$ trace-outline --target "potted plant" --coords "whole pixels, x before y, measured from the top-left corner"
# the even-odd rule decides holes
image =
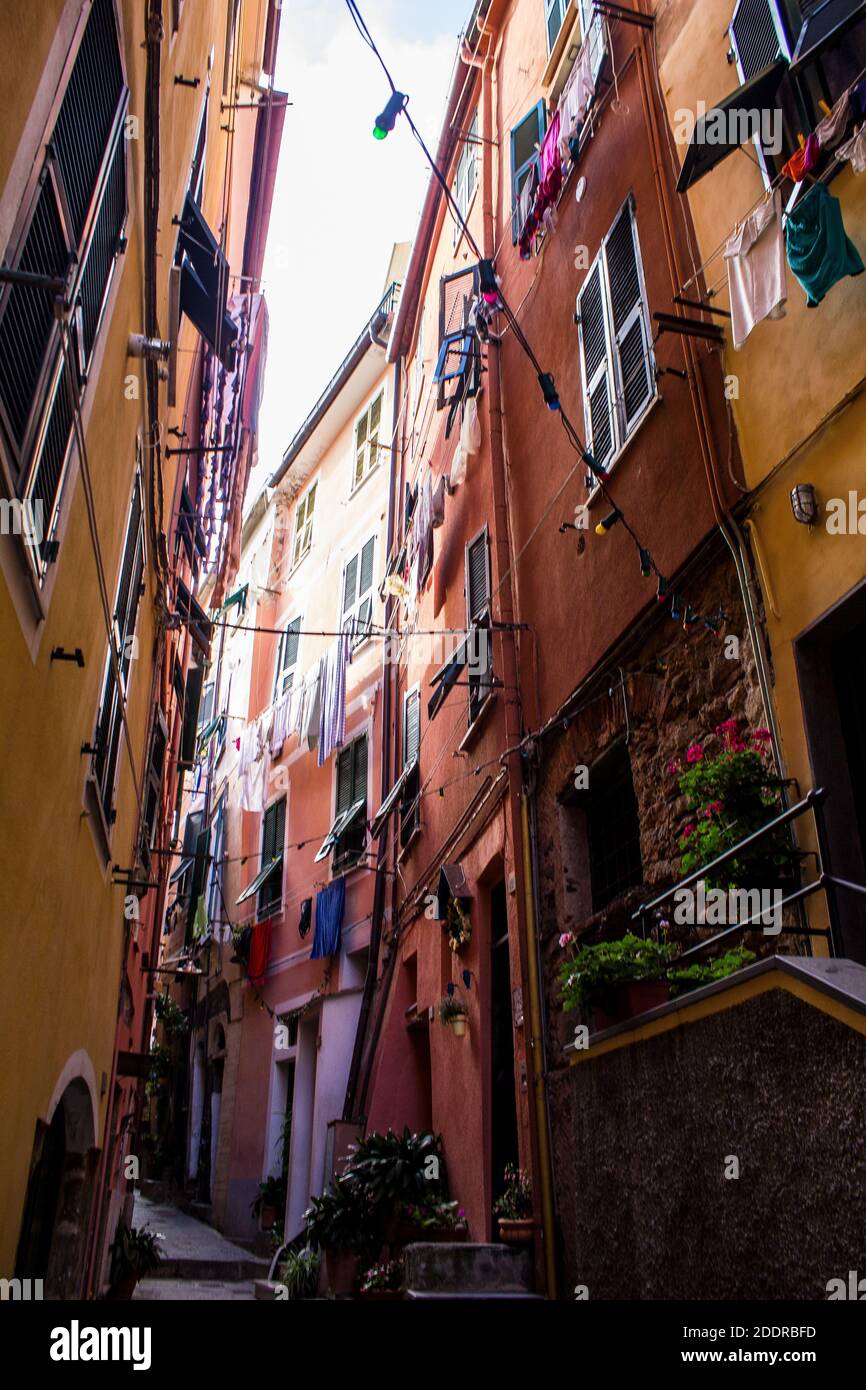
[[[757,958],[754,953],[742,947],[738,947],[727,952],[712,962],[698,963],[683,967],[674,967],[668,972],[673,992],[677,995],[710,983],[723,979],[750,964]]]
[[[360,1297],[366,1301],[394,1301],[402,1299],[403,1262],[400,1258],[372,1265],[363,1275],[359,1287]]]
[[[315,1297],[318,1285],[320,1269],[320,1254],[307,1243],[297,1248],[289,1248],[278,1270],[276,1280],[287,1288],[289,1300],[307,1299]]]
[[[418,1242],[459,1243],[468,1240],[468,1229],[464,1209],[455,1201],[432,1200],[416,1204],[402,1204],[398,1213],[398,1220],[392,1243],[405,1245]]]
[[[468,1023],[468,1008],[465,1002],[455,994],[447,994],[439,1003],[438,1011],[440,1022],[451,1027],[456,1037],[461,1037],[465,1035]]]
[[[131,1301],[137,1282],[157,1268],[161,1259],[157,1246],[159,1235],[144,1228],[138,1229],[122,1222],[118,1225],[112,1248],[112,1274],[108,1298],[112,1301]]]
[[[260,1219],[261,1229],[267,1231],[272,1229],[285,1207],[287,1192],[285,1180],[281,1177],[269,1176],[259,1187],[259,1193],[251,1205],[251,1212],[253,1216]]]
[[[149,1080],[152,1090],[165,1087],[168,1083],[171,1064],[171,1050],[163,1044],[157,1044],[150,1052],[150,1065]]]
[[[189,1021],[185,1013],[168,993],[161,993],[156,995],[154,1002],[154,1010],[157,1020],[162,1023],[169,1037],[184,1036],[189,1030]]]
[[[345,1176],[334,1179],[331,1189],[320,1197],[313,1197],[304,1218],[307,1242],[323,1252],[324,1260],[320,1283],[335,1296],[344,1296],[353,1293],[357,1279],[359,1254],[366,1254],[370,1259],[377,1253],[380,1242],[375,1230],[374,1211],[367,1195],[348,1184]]]
[[[498,1220],[500,1238],[507,1244],[521,1245],[530,1244],[533,1238],[534,1224],[532,1218],[532,1188],[528,1175],[514,1164],[509,1162],[504,1169],[505,1190],[494,1204],[493,1211]]]
[[[592,1009],[595,1029],[600,1030],[666,1002],[671,993],[666,971],[678,951],[677,945],[641,939],[627,933],[621,940],[581,947],[563,961],[559,973],[562,1000],[567,1010],[579,1007]],[[566,948],[571,950],[573,942],[569,941]]]

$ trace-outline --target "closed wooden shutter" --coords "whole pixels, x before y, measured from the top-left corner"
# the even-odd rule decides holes
[[[351,558],[346,567],[344,576],[343,609],[344,614],[348,613],[354,606],[357,594],[358,555]]]
[[[626,438],[630,427],[652,395],[652,383],[633,213],[630,200],[624,208],[607,239],[605,253],[617,365],[618,388],[622,438]]]
[[[353,759],[352,802],[363,799],[366,805],[367,789],[367,740],[365,735],[354,742],[352,746]]]
[[[404,706],[403,755],[404,767],[409,765],[418,757],[420,745],[420,692],[416,690],[406,695]]]
[[[336,774],[336,814],[347,811],[352,802],[353,780],[353,769],[352,746],[341,750],[338,756]]]
[[[466,559],[467,608],[469,623],[474,623],[483,613],[489,604],[490,590],[488,534],[486,529],[467,546]]]
[[[95,0],[61,106],[52,140],[62,174],[76,241],[81,242],[90,203],[124,87],[112,0]]]

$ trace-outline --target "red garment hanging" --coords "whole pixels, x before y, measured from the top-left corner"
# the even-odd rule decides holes
[[[253,927],[249,958],[248,975],[251,982],[258,987],[263,985],[269,959],[271,934],[273,919],[268,918],[256,923]]]

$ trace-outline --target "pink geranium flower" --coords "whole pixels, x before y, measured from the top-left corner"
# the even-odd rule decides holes
[[[681,764],[679,758],[673,758],[667,762],[665,770],[668,775],[677,775],[681,770]]]
[[[571,944],[574,940],[573,933],[569,931],[565,931],[559,937],[559,944],[560,948],[564,948]]]
[[[696,823],[689,823],[684,828],[682,834],[682,839],[688,839],[694,834],[697,828]]]
[[[688,764],[692,764],[704,760],[704,750],[700,744],[695,743],[688,748],[686,756]]]
[[[765,742],[770,741],[771,737],[770,731],[764,728],[758,728],[753,731],[752,737],[754,741]]]

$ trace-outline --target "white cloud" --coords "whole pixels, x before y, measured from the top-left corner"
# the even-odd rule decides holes
[[[247,495],[250,503],[382,296],[392,244],[413,237],[429,175],[426,159],[403,119],[384,142],[372,137],[373,122],[391,94],[383,71],[351,21],[346,6],[331,0],[329,4],[295,3],[283,7],[277,82],[293,102],[287,112],[263,277],[270,314],[269,354],[261,424],[260,463]],[[421,24],[428,32],[433,26],[426,0],[409,5],[367,0],[362,11],[398,87],[408,90],[412,114],[429,147],[435,148],[456,48],[457,27],[452,6],[442,4],[441,32],[433,38],[409,38],[406,31]]]

